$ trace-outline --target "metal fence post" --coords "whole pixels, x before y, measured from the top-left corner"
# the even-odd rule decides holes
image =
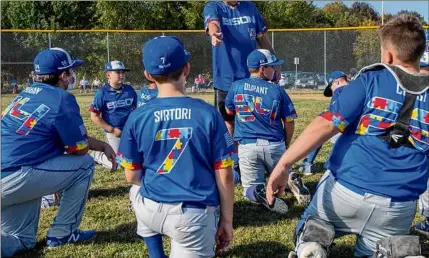
[[[109,34],[107,31],[106,36],[106,41],[107,57],[107,63],[110,62],[110,56],[109,41]]]
[[[271,40],[272,47],[274,50],[274,31],[272,31]]]
[[[324,34],[324,71],[325,77],[326,79],[327,67],[327,43],[326,45],[327,39],[327,32],[325,29]]]
[[[48,33],[48,47],[51,48],[52,48],[51,37],[51,33]]]

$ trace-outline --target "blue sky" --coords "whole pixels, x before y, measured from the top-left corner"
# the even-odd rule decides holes
[[[384,13],[390,13],[395,14],[399,11],[403,9],[411,11],[415,11],[419,13],[424,17],[426,22],[429,22],[429,1],[384,1]],[[370,3],[375,9],[375,10],[381,14],[382,6],[382,1],[363,1]],[[314,1],[317,7],[321,7],[328,3],[333,1]],[[343,1],[347,6],[351,6],[354,1]]]

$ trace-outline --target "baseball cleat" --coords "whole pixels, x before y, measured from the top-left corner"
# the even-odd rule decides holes
[[[263,205],[270,210],[277,213],[284,214],[288,213],[289,210],[287,204],[282,199],[275,197],[274,196],[274,201],[272,205],[269,204],[266,198],[266,191],[265,186],[261,184],[262,185],[257,185],[255,189],[255,195],[257,202]]]
[[[47,240],[47,247],[50,248],[54,248],[63,245],[82,242],[87,241],[93,239],[96,235],[96,231],[94,230],[90,230],[86,231],[76,230],[76,231],[68,236],[62,237],[63,238],[52,237],[48,237]]]
[[[289,174],[288,187],[293,194],[297,200],[299,204],[301,204],[308,205],[311,200],[311,196],[310,192],[306,186],[302,183],[302,179],[301,178],[297,173],[293,172]]]

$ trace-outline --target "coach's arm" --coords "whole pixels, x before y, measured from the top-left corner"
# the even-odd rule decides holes
[[[116,154],[115,152],[110,145],[104,142],[88,136],[88,146],[83,149],[72,152],[70,154],[79,156],[84,155],[90,150],[104,152],[104,153],[108,159],[112,162],[112,171],[116,171],[118,165],[116,161]]]

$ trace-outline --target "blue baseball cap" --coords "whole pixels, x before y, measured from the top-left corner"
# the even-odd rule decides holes
[[[104,72],[113,71],[128,71],[131,69],[126,68],[123,62],[115,60],[116,61],[111,61],[106,64],[104,68]]]
[[[46,49],[38,53],[33,62],[34,66],[34,70],[36,75],[41,75],[58,74],[69,69],[78,67],[85,62],[82,60],[77,60],[72,57],[67,51],[61,48],[49,48],[51,49]]]
[[[264,49],[256,49],[250,53],[247,59],[247,64],[248,68],[258,68],[261,66],[278,66],[283,64],[285,62],[282,60],[280,60],[268,50]]]
[[[185,65],[188,61],[190,57],[190,53],[185,49],[183,44],[177,37],[171,36],[159,36],[161,37],[156,37],[150,40],[145,44],[143,48],[142,59],[145,69],[149,74],[158,75],[166,74],[175,71]]]
[[[333,81],[343,77],[346,78],[347,78],[347,75],[342,71],[335,71],[331,73],[330,73],[327,78],[328,84],[323,93],[325,97],[331,97],[333,93],[332,89],[331,88]]]

